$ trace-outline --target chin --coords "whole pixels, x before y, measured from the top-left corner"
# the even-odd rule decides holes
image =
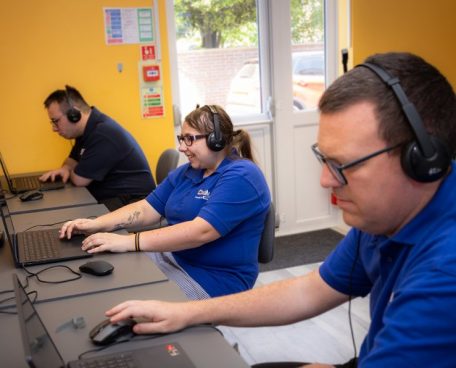
[[[343,211],[343,216],[342,214],[343,220],[348,226],[349,226],[361,229],[363,228],[363,224],[362,218],[353,214]]]
[[[375,222],[366,222],[364,218],[359,216],[354,215],[345,213],[343,213],[343,219],[345,223],[349,226],[357,229],[366,233],[373,235],[385,235],[386,233],[383,228],[376,225]]]

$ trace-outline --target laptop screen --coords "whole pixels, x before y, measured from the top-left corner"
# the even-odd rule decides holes
[[[14,192],[13,191],[12,185],[9,173],[7,169],[6,164],[0,152],[0,165],[2,168],[6,182],[7,182],[8,188],[10,192]]]
[[[13,281],[16,299],[17,312],[19,320],[25,356],[26,360],[30,367],[39,368],[51,368],[64,367],[65,365],[63,360],[56,347],[50,337],[48,332],[45,327],[26,292],[22,286],[16,274],[13,274]]]
[[[13,255],[15,262],[17,261],[17,250],[16,243],[15,232],[12,219],[7,205],[3,205],[5,206],[1,206],[1,211],[2,219],[7,237],[9,243],[11,248],[11,251]]]

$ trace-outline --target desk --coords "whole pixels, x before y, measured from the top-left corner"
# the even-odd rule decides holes
[[[58,209],[46,210],[40,213],[32,212],[11,214],[16,232],[21,232],[27,230],[33,226],[37,226],[36,229],[55,228],[60,228],[65,221],[74,219],[91,217],[92,218],[100,216],[109,212],[105,205],[101,204],[89,204],[85,206],[71,207]],[[52,226],[38,226],[41,225],[46,225],[48,224],[57,224]]]
[[[170,282],[166,282],[145,286],[138,286],[121,290],[111,291],[88,295],[83,298],[77,297],[36,304],[37,310],[62,356],[65,361],[74,360],[81,353],[94,348],[89,339],[88,334],[91,328],[104,319],[104,311],[120,302],[131,299],[157,299],[172,301],[180,301],[185,300],[183,293],[176,285]],[[236,351],[226,343],[221,334],[211,328],[203,326],[199,327],[193,327],[177,333],[161,336],[154,339],[152,343],[157,345],[167,342],[178,342],[187,353],[197,368],[248,368]],[[26,368],[24,359],[17,316],[11,315],[0,315],[0,323],[2,327],[0,334],[0,356],[2,356],[2,365],[10,367]],[[83,316],[86,322],[86,327],[81,329],[66,328],[57,333],[56,328],[76,316]],[[106,353],[123,350],[132,347],[150,346],[151,341],[133,341],[106,349],[101,352]]]
[[[32,212],[55,209],[70,207],[83,206],[93,204],[97,204],[96,200],[85,187],[75,187],[68,184],[65,188],[57,190],[52,190],[43,192],[44,195],[42,199],[26,202],[21,201],[18,196],[15,196],[6,200],[6,201],[10,214],[15,214]]]
[[[99,277],[88,274],[82,274],[82,278],[67,283],[57,284],[40,283],[35,277],[29,279],[30,289],[38,291],[38,302],[66,298],[77,295],[82,296],[108,290],[112,290],[167,281],[167,278],[149,257],[144,253],[129,252],[120,254],[110,253],[95,254],[93,258],[79,259],[62,262],[31,266],[26,268],[31,272],[36,273],[51,266],[64,265],[75,271],[79,271],[79,266],[91,260],[105,260],[114,266],[114,272],[108,276]],[[98,216],[109,211],[104,205],[90,205],[79,207],[11,215],[16,232],[24,231],[32,226],[47,223],[53,223],[75,217],[81,217]],[[8,289],[9,280],[7,275],[15,269],[8,241],[0,252],[0,290]],[[67,269],[62,267],[47,271],[41,275],[43,280],[54,281],[69,279],[75,276]],[[21,269],[16,270],[23,284],[25,284],[26,271]],[[49,228],[59,228],[61,224],[57,224]],[[119,231],[126,234],[126,230]],[[7,284],[3,283],[6,277]],[[8,303],[1,306],[11,305]]]
[[[50,333],[65,361],[75,360],[80,353],[94,348],[88,337],[90,329],[105,318],[103,312],[118,303],[130,299],[156,299],[172,301],[181,301],[186,299],[179,287],[166,279],[147,256],[141,253],[130,253],[126,254],[103,254],[95,256],[113,263],[116,269],[110,278],[85,275],[82,279],[65,284],[52,285],[39,283],[31,279],[28,290],[38,290],[37,310]],[[192,328],[176,333],[157,337],[152,341],[157,345],[168,342],[178,342],[198,368],[248,368],[239,355],[231,348],[220,334],[212,328],[202,326]],[[8,199],[8,205],[16,226],[21,229],[40,224],[56,222],[75,217],[99,216],[105,210],[101,207],[80,202],[72,197],[72,206],[62,206],[58,197],[69,189],[86,189],[73,187],[55,191],[45,192],[45,198],[54,197],[56,205],[50,207],[45,212],[45,206],[39,204],[36,208],[20,209],[21,205],[35,203]],[[17,316],[0,313],[0,355],[2,359],[2,366],[25,368],[26,364],[24,358]],[[12,273],[17,272],[22,282],[25,274],[23,270],[15,269],[9,244],[7,240],[0,250],[0,291],[12,290]],[[65,329],[56,333],[57,327],[77,316],[83,316],[87,327],[83,329]],[[132,341],[103,350],[103,353],[143,346],[152,342],[141,341]],[[76,260],[67,263],[74,269],[86,260]],[[33,272],[47,265],[33,266]],[[14,294],[6,293],[1,296],[6,298]]]

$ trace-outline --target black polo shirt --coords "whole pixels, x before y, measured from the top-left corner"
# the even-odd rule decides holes
[[[155,183],[149,166],[143,151],[131,134],[111,118],[93,107],[88,121],[82,136],[77,138],[69,156],[78,162],[74,172],[81,177],[93,179],[87,188],[98,201],[108,198],[122,196],[143,197],[155,189]]]

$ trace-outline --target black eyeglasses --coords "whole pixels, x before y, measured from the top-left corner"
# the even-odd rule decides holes
[[[58,125],[59,121],[62,119],[63,115],[58,118],[56,118],[50,119],[50,123],[53,125]]]
[[[328,168],[333,175],[339,182],[340,184],[345,185],[347,184],[347,180],[343,174],[343,170],[353,167],[359,164],[379,155],[397,148],[402,145],[402,143],[392,146],[381,149],[363,157],[342,165],[326,157],[319,151],[317,142],[310,147],[318,160],[322,165],[326,164]]]
[[[193,142],[199,139],[205,138],[209,135],[205,134],[200,134],[202,135],[177,135],[177,139],[180,145],[183,140],[185,144],[187,147],[192,146]]]

